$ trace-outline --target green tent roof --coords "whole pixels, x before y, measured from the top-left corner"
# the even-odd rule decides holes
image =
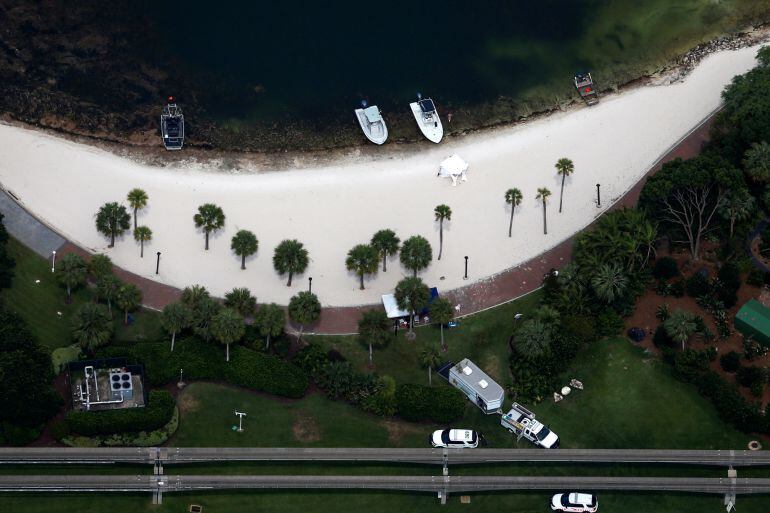
[[[755,299],[751,299],[743,305],[736,315],[735,325],[737,329],[746,335],[752,335],[758,341],[766,345],[770,342],[770,310]]]

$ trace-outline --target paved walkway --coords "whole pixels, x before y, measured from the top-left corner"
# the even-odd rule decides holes
[[[458,315],[463,316],[478,312],[514,300],[539,288],[543,277],[550,269],[558,269],[570,262],[573,236],[550,250],[529,261],[484,280],[444,293],[455,305],[461,305]],[[45,258],[50,258],[52,250],[57,250],[57,255],[72,252],[89,259],[90,253],[68,241],[43,222],[31,215],[12,197],[12,190],[0,195],[0,211],[5,217],[5,224],[10,234]],[[714,118],[713,114],[677,143],[651,167],[647,174],[621,197],[612,208],[632,207],[636,205],[641,190],[648,176],[655,173],[664,163],[677,158],[689,158],[698,154],[707,140],[710,128]],[[357,323],[362,312],[374,308],[381,308],[380,304],[355,307],[331,307],[323,309],[320,319],[314,326],[306,328],[306,332],[318,334],[349,334],[357,331]],[[142,290],[144,307],[158,310],[180,298],[181,290],[148,279],[115,267],[115,273],[121,280],[135,284]],[[472,277],[472,261],[470,267]]]

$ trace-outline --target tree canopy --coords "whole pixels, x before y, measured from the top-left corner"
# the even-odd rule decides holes
[[[360,289],[364,291],[364,276],[367,274],[373,274],[377,272],[379,264],[379,255],[377,250],[372,246],[365,244],[358,244],[349,251],[346,260],[346,266],[347,270],[355,273],[360,278]]]
[[[257,252],[258,246],[258,241],[256,236],[251,231],[245,230],[239,230],[233,237],[231,241],[231,250],[237,255],[241,257],[241,269],[246,269],[245,262],[246,258]]]
[[[418,272],[428,267],[432,258],[432,249],[429,242],[422,236],[416,235],[405,240],[401,248],[400,257],[401,264],[406,268],[413,271],[413,276],[416,277]]]
[[[103,205],[96,214],[96,227],[97,231],[105,236],[110,238],[110,243],[108,247],[114,247],[116,237],[121,235],[131,227],[131,215],[127,212],[126,207],[115,202],[111,202]]]
[[[205,250],[209,250],[209,237],[211,232],[221,229],[225,226],[225,215],[221,207],[211,203],[207,203],[198,207],[198,211],[193,217],[195,226],[203,231],[205,235]]]
[[[389,256],[393,256],[399,251],[400,240],[396,235],[394,231],[389,229],[383,229],[374,234],[371,240],[371,246],[377,250],[383,262],[383,272],[386,272],[387,266],[387,259]]]
[[[276,271],[280,274],[288,274],[288,279],[287,286],[291,286],[292,278],[295,273],[301,273],[305,271],[309,262],[308,252],[302,243],[295,239],[282,241],[275,249],[273,259],[273,264]]]

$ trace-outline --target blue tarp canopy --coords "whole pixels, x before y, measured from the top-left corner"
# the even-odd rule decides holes
[[[409,317],[409,311],[399,309],[397,303],[393,294],[382,295],[382,302],[388,318],[394,318]],[[428,314],[430,305],[439,295],[438,291],[436,287],[432,287],[430,290],[430,297],[427,306],[421,311],[417,313],[422,316]]]
[[[433,99],[424,99],[419,102],[422,112],[427,113],[435,111],[435,106],[432,100]]]

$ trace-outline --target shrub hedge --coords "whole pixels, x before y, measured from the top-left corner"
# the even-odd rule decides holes
[[[430,387],[413,384],[402,384],[397,387],[395,395],[398,415],[405,419],[412,421],[431,421],[441,423],[447,423],[462,417],[466,406],[466,399],[458,390],[445,386]]]
[[[672,257],[665,257],[658,258],[655,262],[652,273],[655,278],[661,280],[667,280],[678,275],[679,271],[677,263]]]
[[[161,386],[179,379],[179,369],[183,369],[184,378],[223,381],[237,385],[285,397],[298,398],[303,396],[308,386],[308,379],[300,368],[275,356],[265,354],[240,346],[231,347],[231,362],[226,362],[221,347],[193,336],[178,340],[174,352],[170,351],[169,343],[139,343],[129,346],[111,346],[101,351],[99,356],[123,356],[144,364],[148,383],[153,386]]]
[[[741,368],[740,359],[740,354],[734,351],[730,351],[720,357],[720,363],[721,367],[724,371],[732,373],[737,371]]]
[[[66,413],[65,418],[71,432],[87,436],[101,435],[128,432],[150,431],[161,428],[171,420],[174,412],[175,402],[170,393],[164,390],[155,390],[150,392],[148,404],[143,408],[138,408],[98,411],[82,411],[72,410]]]

